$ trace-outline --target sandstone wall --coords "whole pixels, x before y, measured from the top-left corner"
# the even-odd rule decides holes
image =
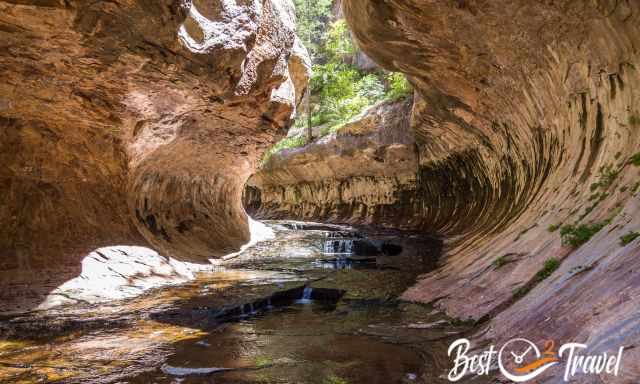
[[[619,236],[640,229],[638,206],[640,169],[628,160],[640,151],[640,4],[632,1],[528,1],[344,0],[343,11],[361,48],[385,69],[405,72],[417,89],[410,120],[415,137],[417,157],[415,189],[409,199],[411,213],[396,217],[396,225],[402,226],[406,217],[411,217],[411,227],[442,235],[447,240],[447,254],[440,269],[426,276],[403,296],[407,299],[433,303],[454,317],[478,319],[492,318],[484,335],[494,338],[508,338],[518,333],[536,338],[579,339],[607,349],[621,343],[633,344],[640,339],[637,313],[640,285],[634,272],[640,265],[640,244],[637,240],[623,247]],[[324,209],[319,187],[304,193],[319,203],[313,214],[301,208],[303,216],[339,221],[375,223],[373,204],[352,204],[352,211],[332,216],[334,208]],[[591,241],[575,250],[561,243],[557,225],[600,223],[608,223]],[[552,257],[564,261],[559,269],[522,298],[546,260]],[[498,269],[496,259],[509,261]],[[278,198],[289,203],[284,192]],[[631,350],[631,360],[640,352]],[[389,219],[380,224],[393,225]]]
[[[241,2],[215,1],[132,0],[101,2],[50,0],[46,1],[0,1],[0,170],[0,269],[5,283],[44,269],[60,269],[72,274],[79,269],[79,259],[98,247],[110,245],[150,245],[166,256],[201,262],[238,250],[249,238],[247,219],[240,200],[245,179],[252,173],[262,153],[286,132],[290,118],[308,79],[308,59],[295,34],[295,15],[290,0],[245,1]]]
[[[416,172],[418,161],[414,135],[409,125],[410,108],[413,103],[409,100],[398,103],[383,103],[373,107],[362,116],[347,124],[338,131],[301,148],[286,149],[273,155],[269,160],[248,182],[244,197],[247,210],[254,216],[262,218],[292,218],[349,223],[412,227],[410,214],[415,210],[412,205],[417,191]],[[396,218],[404,216],[408,219],[400,224]]]

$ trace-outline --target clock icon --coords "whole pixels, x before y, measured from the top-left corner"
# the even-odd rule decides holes
[[[498,354],[498,362],[499,368],[502,374],[509,379],[515,382],[525,382],[539,375],[550,367],[559,363],[559,361],[554,355],[553,351],[554,341],[548,341],[545,345],[545,351],[544,356],[533,342],[523,338],[516,338],[509,341],[503,345]],[[506,365],[515,366],[512,370],[507,368]]]

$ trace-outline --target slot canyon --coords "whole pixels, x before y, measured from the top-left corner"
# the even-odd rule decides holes
[[[583,383],[634,383],[640,380],[640,97],[640,3],[634,0],[311,0],[307,2],[288,0],[0,0],[0,225],[0,382],[121,383],[296,382],[300,383],[450,383],[453,361],[448,346],[459,337],[470,340],[476,350],[524,338],[539,346],[582,343],[590,355],[623,351],[619,373],[578,373],[571,381]],[[342,72],[361,76],[342,83],[381,81],[380,89],[393,89],[393,73],[405,77],[410,90],[401,96],[385,97],[340,121],[331,117],[313,127],[311,114],[327,105],[327,79]],[[314,34],[311,24],[345,26],[353,51],[326,54],[318,44],[334,47]],[[495,360],[489,375],[467,373],[460,382],[512,383]],[[542,383],[563,383],[565,359],[560,362],[531,380]],[[359,90],[351,99],[374,98]],[[328,15],[309,17],[325,5]]]

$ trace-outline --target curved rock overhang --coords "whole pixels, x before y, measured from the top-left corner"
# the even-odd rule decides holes
[[[452,316],[477,320],[493,317],[486,334],[495,338],[507,338],[522,330],[533,338],[572,337],[607,345],[622,328],[632,340],[640,339],[637,312],[640,287],[632,272],[640,266],[638,242],[621,246],[620,236],[640,229],[638,194],[640,189],[639,168],[631,162],[640,152],[640,3],[609,0],[582,1],[476,0],[454,1],[418,0],[343,0],[344,14],[361,49],[384,69],[406,73],[416,90],[409,121],[415,142],[415,181],[408,196],[396,185],[365,201],[356,197],[348,207],[327,206],[326,192],[360,178],[367,168],[342,175],[343,168],[333,167],[319,180],[304,180],[340,156],[339,151],[319,160],[313,147],[279,154],[253,178],[253,207],[262,216],[283,216],[284,208],[305,218],[403,227],[408,222],[411,228],[444,236],[447,253],[439,269],[429,274],[405,294],[404,299],[434,303]],[[587,224],[602,223],[605,227],[578,250],[562,244],[557,228],[564,224]],[[536,276],[550,257],[562,261],[560,269],[534,288]],[[377,221],[377,214],[386,209],[396,214]],[[340,144],[340,136],[323,144],[327,149]],[[388,208],[382,208],[385,195],[391,195]],[[287,175],[284,185],[271,177]],[[497,259],[508,262],[497,267]],[[604,307],[608,315],[600,316]]]
[[[610,343],[621,323],[627,330],[639,324],[630,318],[640,304],[634,299],[619,301],[618,294],[640,291],[628,268],[638,268],[638,244],[620,247],[619,236],[638,227],[638,169],[628,160],[640,151],[640,4],[629,1],[465,1],[391,0],[387,1],[345,0],[342,7],[360,47],[383,68],[405,72],[417,88],[412,120],[419,152],[418,186],[422,208],[415,212],[422,217],[421,227],[449,237],[449,254],[442,268],[428,276],[404,295],[406,299],[436,302],[451,315],[479,319],[496,314],[517,299],[517,290],[533,280],[547,258],[566,259],[557,273],[491,322],[490,336],[501,338],[520,330],[541,338],[552,336],[598,338],[597,343]],[[609,224],[586,245],[575,251],[561,244],[556,225],[596,222]],[[503,270],[495,267],[494,261],[501,256],[512,260]],[[607,307],[607,320],[597,318],[601,306]],[[537,327],[546,320],[549,327]]]
[[[400,228],[414,228],[420,218],[414,215],[416,201],[416,174],[418,159],[414,134],[409,124],[412,105],[412,99],[396,102],[384,102],[372,107],[334,133],[319,139],[301,148],[286,149],[272,155],[259,171],[248,180],[244,198],[245,207],[252,216],[264,219],[277,219],[288,218]]]
[[[285,133],[309,76],[305,49],[296,41],[294,5],[288,0],[246,1],[241,2],[160,0],[93,2],[65,0],[35,1],[0,1],[0,142],[1,150],[0,189],[0,269],[9,272],[5,282],[25,273],[46,269],[78,270],[80,258],[98,247],[117,244],[150,245],[162,254],[184,260],[204,262],[238,249],[249,240],[247,217],[241,204],[242,187],[264,151]]]

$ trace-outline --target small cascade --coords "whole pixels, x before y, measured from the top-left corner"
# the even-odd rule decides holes
[[[313,289],[310,287],[305,287],[303,291],[303,293],[301,299],[297,300],[298,303],[310,303],[312,300],[312,295]]]
[[[348,231],[325,231],[324,234],[326,238],[339,239],[341,239],[362,238],[362,235],[356,232]]]
[[[311,297],[313,289],[310,287],[305,287],[303,291],[303,295],[302,299],[305,300],[311,300]]]
[[[328,254],[346,254],[348,255],[353,254],[353,249],[354,239],[331,239],[329,240],[325,240],[323,248],[323,253]]]

